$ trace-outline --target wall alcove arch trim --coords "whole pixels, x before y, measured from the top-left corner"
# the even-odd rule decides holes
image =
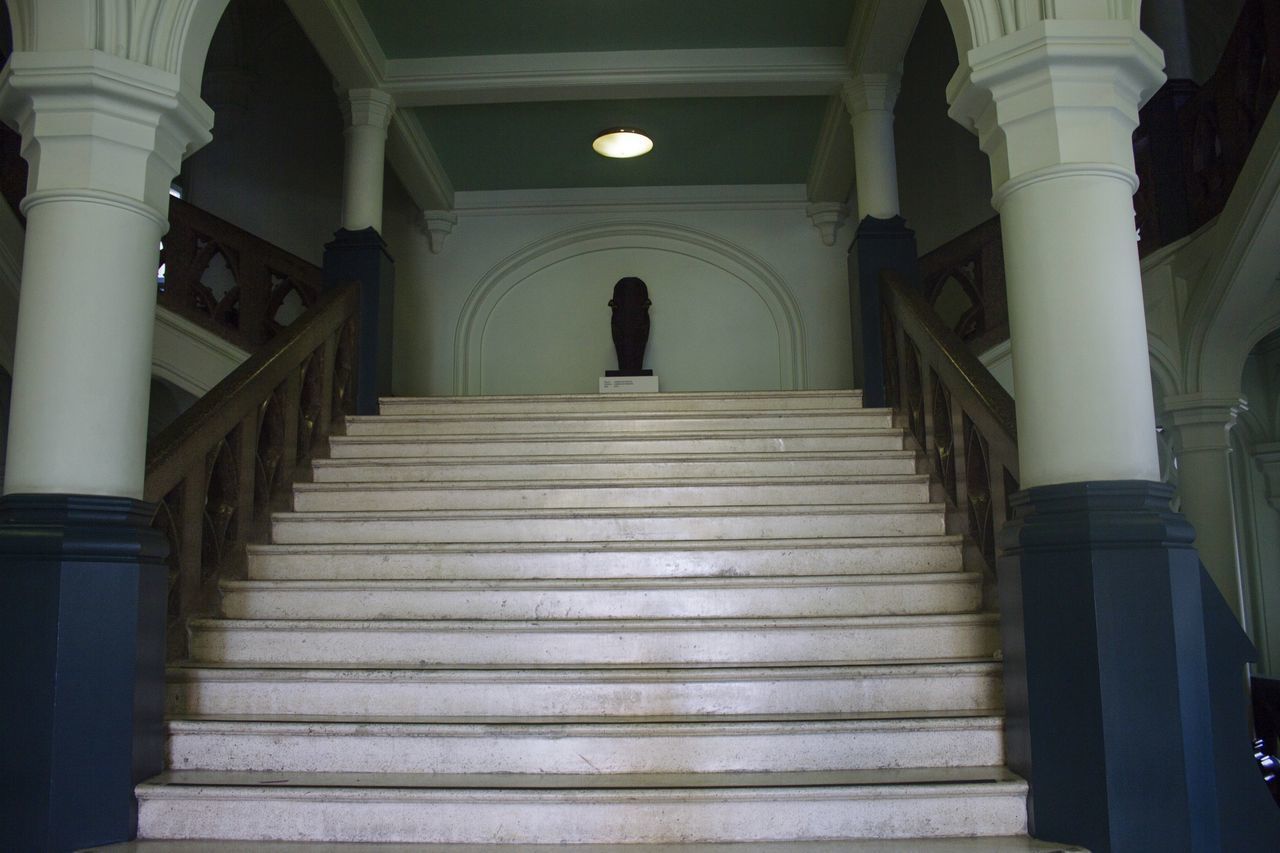
[[[482,394],[482,363],[484,330],[501,299],[531,276],[551,266],[587,253],[623,249],[649,249],[686,255],[716,267],[743,282],[762,300],[772,317],[777,333],[780,371],[779,387],[786,391],[806,388],[805,335],[800,308],[781,275],[763,260],[742,247],[710,233],[672,223],[657,221],[618,220],[573,228],[526,245],[491,268],[472,289],[460,313],[454,341],[454,391],[460,395]]]

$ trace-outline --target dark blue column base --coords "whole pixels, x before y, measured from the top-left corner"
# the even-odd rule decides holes
[[[864,406],[877,408],[886,406],[883,359],[880,280],[882,270],[892,269],[910,283],[918,287],[919,275],[915,233],[907,227],[905,219],[898,217],[888,220],[867,217],[859,224],[854,241],[849,251],[849,295],[853,349],[853,370],[855,386],[862,388]]]
[[[391,393],[394,295],[394,262],[383,239],[374,228],[368,228],[358,231],[338,230],[332,242],[326,244],[323,267],[324,280],[327,287],[354,280],[360,282],[360,341],[359,345],[356,405],[357,415],[378,415],[378,397]]]
[[[168,584],[167,541],[150,527],[153,506],[124,498],[65,495],[9,495],[0,500],[0,630],[4,695],[0,708],[0,850],[63,851],[128,840],[136,834],[135,784],[163,770],[165,615]]]
[[[1002,531],[999,576],[1006,690],[1008,762],[1031,782],[1030,818],[1033,835],[1106,853],[1110,851],[1267,851],[1280,849],[1280,815],[1253,761],[1247,715],[1245,666],[1255,652],[1191,547],[1195,533],[1183,517],[1170,509],[1171,487],[1147,481],[1079,483],[1030,489],[1014,497],[1015,520]]]

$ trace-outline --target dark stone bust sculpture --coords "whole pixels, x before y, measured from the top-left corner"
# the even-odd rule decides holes
[[[617,355],[619,370],[606,372],[606,376],[643,376],[652,375],[652,371],[642,369],[644,354],[650,329],[648,310],[651,304],[645,283],[637,277],[624,277],[614,285],[613,298],[608,304],[612,309],[611,331]]]

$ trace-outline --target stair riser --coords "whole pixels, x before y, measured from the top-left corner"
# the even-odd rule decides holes
[[[248,577],[252,579],[340,579],[397,580],[523,578],[630,578],[653,577],[848,575],[915,573],[958,571],[961,564],[960,545],[943,541],[937,544],[885,545],[877,548],[803,547],[686,550],[680,549],[631,550],[474,552],[419,550],[369,551],[350,553],[283,553],[278,550],[249,550]]]
[[[956,624],[884,626],[861,628],[764,628],[684,630],[670,627],[641,631],[622,628],[591,631],[540,627],[535,630],[485,628],[483,622],[448,631],[426,622],[399,629],[380,626],[326,629],[298,623],[275,630],[264,627],[204,627],[208,622],[192,626],[189,646],[192,661],[256,666],[411,667],[422,666],[564,666],[702,664],[737,665],[912,661],[965,658],[989,658],[999,646],[996,624],[966,620]]]
[[[919,503],[929,501],[929,484],[883,482],[867,484],[753,485],[706,486],[554,488],[454,489],[370,488],[350,487],[339,490],[315,489],[301,484],[293,495],[295,511],[414,511],[419,510],[616,508],[750,506],[783,506],[833,504]]]
[[[337,458],[397,457],[404,458],[434,458],[454,456],[492,456],[551,457],[567,455],[613,456],[630,454],[645,455],[811,452],[842,452],[904,449],[902,435],[877,433],[832,435],[789,434],[780,432],[769,437],[718,437],[558,439],[515,441],[499,438],[421,440],[405,439],[394,441],[374,438],[334,437],[331,442],[331,457]]]
[[[892,417],[887,411],[859,411],[853,412],[775,414],[745,413],[716,416],[692,416],[602,417],[598,415],[531,418],[512,415],[488,415],[471,418],[436,417],[372,418],[348,418],[344,433],[349,436],[420,436],[501,435],[514,436],[555,435],[568,436],[584,433],[623,436],[653,433],[684,433],[811,429],[817,430],[886,429],[892,427]]]
[[[457,680],[372,678],[358,674],[326,680],[217,673],[194,680],[169,680],[169,716],[288,715],[303,718],[329,717],[352,720],[412,717],[569,718],[669,717],[688,716],[791,714],[813,716],[865,713],[913,715],[937,712],[997,712],[1002,705],[999,669],[991,667],[944,675],[898,674],[840,679],[796,676],[776,679],[743,677],[739,680],[694,680],[690,677],[669,680],[553,679],[538,681],[538,672],[530,673],[523,679]]]
[[[933,837],[961,835],[1014,835],[1026,832],[1025,788],[1008,783],[982,790],[977,786],[909,786],[881,789],[837,788],[632,792],[380,791],[376,789],[213,789],[178,791],[140,798],[139,829],[141,838],[250,838],[288,841],[529,844],[734,842]],[[199,795],[198,808],[190,800]]]
[[[684,460],[670,461],[600,462],[585,460],[562,462],[550,457],[541,461],[498,463],[491,459],[408,464],[397,459],[367,463],[356,460],[317,460],[313,468],[313,481],[324,483],[351,482],[479,482],[494,480],[517,482],[583,480],[631,482],[649,479],[758,477],[851,476],[911,475],[917,471],[914,456],[898,455],[881,458],[822,458],[814,460],[799,458],[752,458],[741,461],[722,459],[711,461]]]
[[[817,409],[832,409],[853,412],[861,412],[861,393],[713,394],[665,394],[556,395],[516,397],[393,398],[380,400],[380,413],[390,415],[435,415],[452,416],[478,414],[552,414],[605,413],[664,414],[674,412],[699,412],[782,411]]]
[[[766,586],[744,589],[721,588],[613,590],[592,589],[543,591],[526,589],[455,590],[360,587],[334,590],[227,589],[222,596],[223,615],[233,619],[555,619],[852,616],[958,613],[975,610],[980,604],[980,587],[975,577],[967,576],[950,581],[921,584],[824,584],[799,587]]]
[[[577,727],[376,726],[313,725],[281,727],[219,723],[216,731],[182,729],[170,735],[168,767],[178,770],[405,773],[527,773],[531,774],[769,772],[877,769],[908,767],[960,767],[997,766],[1003,763],[1002,728],[997,719],[937,721],[928,720],[868,724],[852,723],[707,725],[707,731],[685,726]]]
[[[821,538],[859,536],[913,536],[945,533],[942,511],[930,507],[927,511],[904,513],[886,512],[815,515],[704,515],[656,517],[627,516],[539,518],[437,518],[342,520],[284,514],[272,519],[272,541],[281,544],[365,543],[414,544],[437,542],[516,543],[675,541],[690,540],[745,540],[755,538]]]

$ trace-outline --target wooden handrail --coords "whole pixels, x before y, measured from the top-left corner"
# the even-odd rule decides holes
[[[966,530],[989,571],[995,570],[996,534],[1012,514],[1008,499],[1018,488],[1017,426],[1013,399],[981,363],[962,339],[941,320],[928,301],[895,273],[887,270],[882,276],[882,336],[884,352],[886,400],[904,418],[911,441],[927,457],[946,497],[951,522]]]
[[[297,468],[306,464],[327,440],[335,423],[354,410],[359,284],[348,283],[323,294],[318,301],[289,327],[230,374],[149,443],[143,499],[158,505],[153,525],[166,534],[170,542],[169,653],[172,659],[185,655],[185,623],[190,617],[212,612],[216,603],[218,581],[244,575],[246,544],[263,530],[272,508],[289,495]]]

